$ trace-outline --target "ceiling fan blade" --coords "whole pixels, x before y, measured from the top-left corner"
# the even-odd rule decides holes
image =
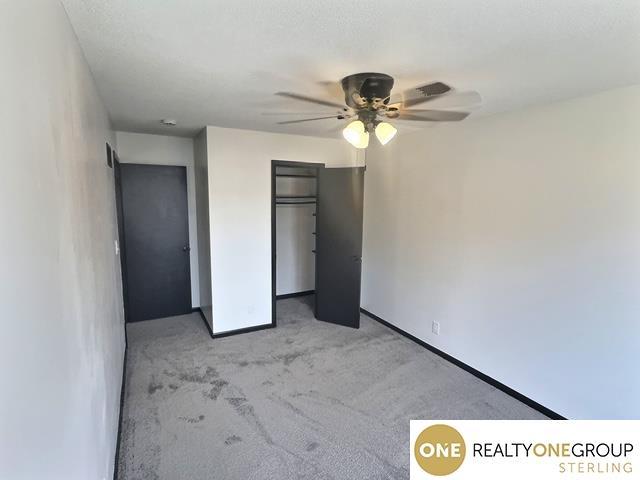
[[[392,104],[401,103],[406,108],[426,102],[445,94],[451,91],[451,87],[441,82],[434,82],[429,84],[423,85],[406,91],[401,95],[395,95],[390,98],[388,104]]]
[[[428,84],[421,86],[417,87],[416,86],[414,90],[418,91],[422,95],[426,97],[430,97],[432,96],[445,94],[451,90],[451,87],[441,82],[433,82],[435,83]]]
[[[316,104],[322,105],[334,108],[344,109],[345,107],[344,105],[332,102],[311,97],[303,95],[290,92],[277,92],[276,95]]]
[[[266,116],[279,116],[296,115],[300,116],[317,115],[325,115],[331,112],[262,112],[261,115]],[[343,113],[337,113],[334,115],[339,115]]]
[[[435,122],[460,121],[466,118],[471,113],[469,112],[442,111],[434,110],[429,111],[425,110],[419,115],[412,114],[410,110],[408,110],[400,113],[398,120],[424,121]]]
[[[481,104],[482,99],[479,93],[474,91],[462,92],[455,91],[446,95],[442,95],[431,97],[427,99],[434,108],[438,109],[442,108],[465,107]],[[430,111],[430,110],[412,109],[408,112],[419,112]]]
[[[313,118],[297,120],[278,122],[277,123],[281,125],[299,123],[312,121],[326,119],[338,119],[338,115],[331,115],[333,116],[329,116]]]

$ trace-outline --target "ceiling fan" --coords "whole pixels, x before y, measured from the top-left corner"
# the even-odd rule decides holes
[[[459,121],[464,119],[471,113],[457,111],[441,110],[409,109],[412,107],[447,96],[448,102],[438,102],[441,106],[450,107],[478,104],[482,100],[478,92],[454,92],[451,87],[441,82],[434,82],[419,86],[395,96],[390,95],[395,81],[391,76],[380,73],[359,73],[345,77],[340,82],[345,95],[345,105],[292,92],[278,92],[276,95],[337,109],[338,113],[317,117],[277,122],[282,125],[329,119],[354,119],[343,130],[343,137],[357,148],[366,148],[369,143],[369,134],[374,132],[381,144],[385,145],[396,135],[397,129],[385,120],[402,120],[432,122],[442,122]]]

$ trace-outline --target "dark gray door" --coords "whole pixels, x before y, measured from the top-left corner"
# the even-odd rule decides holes
[[[359,329],[363,211],[364,167],[356,168],[326,168],[318,170],[316,228],[316,319]]]
[[[120,164],[123,221],[126,258],[126,291],[127,321],[137,321],[183,314],[191,311],[190,261],[188,227],[188,215],[185,167],[129,164]]]

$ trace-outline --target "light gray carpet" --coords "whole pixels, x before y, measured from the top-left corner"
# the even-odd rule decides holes
[[[278,301],[278,328],[212,340],[197,314],[138,323],[128,326],[129,349],[118,478],[122,480],[278,479],[408,479],[409,439],[409,419],[546,418],[542,415],[369,318],[363,315],[359,331],[313,320],[309,297]]]

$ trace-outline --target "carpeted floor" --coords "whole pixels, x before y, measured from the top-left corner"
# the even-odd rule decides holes
[[[363,315],[359,331],[315,321],[309,303],[312,296],[278,301],[278,328],[212,340],[197,314],[136,323],[128,326],[129,346],[118,476],[119,480],[188,480],[389,479],[408,479],[409,439],[409,419],[546,418],[542,415],[387,328]]]

